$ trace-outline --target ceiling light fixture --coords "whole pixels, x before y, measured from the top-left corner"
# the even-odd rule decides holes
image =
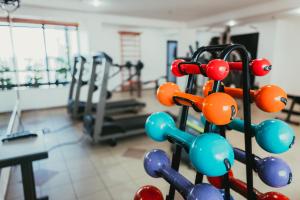
[[[91,0],[90,3],[92,5],[95,7],[99,7],[101,4],[102,3],[98,0]]]
[[[98,7],[103,3],[99,0],[81,0],[82,2],[90,5],[96,7]]]
[[[293,9],[292,11],[289,12],[292,14],[299,15],[300,13],[300,8],[295,8],[297,9]]]
[[[237,25],[237,21],[233,20],[231,20],[227,22],[226,25],[229,26],[233,26]]]

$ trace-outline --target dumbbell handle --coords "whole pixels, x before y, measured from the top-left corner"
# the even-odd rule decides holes
[[[257,190],[254,187],[253,191],[257,199],[258,200],[266,200],[264,199],[273,200],[289,200],[289,198],[284,195],[280,193],[274,192],[262,193]],[[232,189],[246,198],[248,197],[247,192],[247,184],[244,182],[240,180],[233,177],[231,177],[229,178],[230,186]]]
[[[173,97],[173,101],[178,105],[186,106],[190,106],[197,111],[201,111],[202,109],[202,105],[204,98],[203,98],[199,96],[194,95],[182,92],[176,92]]]
[[[201,74],[205,75],[206,74],[206,70],[207,64],[202,64],[195,62],[183,62],[178,65],[178,70],[183,74]],[[237,70],[241,71],[243,69],[243,65],[242,62],[228,62],[230,70]],[[250,65],[251,67],[251,62]]]
[[[246,156],[244,151],[240,149],[236,148],[234,148],[234,155],[236,160],[240,162],[245,164],[246,162]],[[257,168],[258,164],[259,166],[259,161],[262,159],[257,156],[254,156],[254,163],[255,167],[253,168]]]
[[[168,127],[165,130],[165,132],[166,136],[170,138],[175,140],[178,143],[180,143],[189,148],[189,147],[193,142],[196,138],[196,136],[192,134],[188,133],[185,132],[180,130],[175,127],[166,126]]]
[[[231,129],[241,132],[244,132],[244,120],[238,119],[236,118],[232,120],[227,126]],[[255,135],[256,130],[258,126],[258,125],[255,124],[251,124],[251,130],[253,135]]]
[[[246,198],[247,198],[247,185],[242,181],[238,179],[232,178],[234,177],[229,177],[229,182],[230,186],[232,189]],[[261,195],[263,194],[259,192],[259,191],[254,188],[253,191],[255,194],[255,196],[259,198],[260,194]]]
[[[182,196],[186,197],[191,190],[194,186],[190,181],[173,169],[171,167],[163,165],[161,169],[160,169],[158,173],[169,183],[173,185],[178,191]]]
[[[242,99],[243,97],[243,90],[239,88],[224,87],[224,92],[236,98]],[[253,101],[254,101],[257,94],[257,91],[255,90],[250,90],[250,96],[252,100]]]

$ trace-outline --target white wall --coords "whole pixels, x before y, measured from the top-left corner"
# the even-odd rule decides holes
[[[15,104],[17,100],[17,94],[16,90],[9,90],[5,91],[1,91],[0,94],[1,103],[0,106],[0,113],[3,112],[12,112],[12,111],[14,108]]]
[[[262,77],[256,77],[255,81],[257,82],[259,86],[262,86],[271,83],[271,78],[276,68],[274,57],[275,51],[275,44],[277,32],[277,20],[272,20],[268,21],[264,21],[255,23],[251,23],[246,25],[233,27],[232,30],[231,35],[243,34],[259,32],[258,52],[257,57],[260,58],[266,58],[271,61],[272,65],[273,63],[273,68],[271,72],[267,75]]]
[[[278,24],[275,43],[274,66],[272,70],[271,82],[276,84],[285,89],[288,93],[293,94],[300,95],[300,81],[299,77],[300,73],[299,59],[300,35],[300,17],[295,17],[293,18],[287,18],[278,20]]]
[[[252,23],[247,25],[234,27],[232,30],[232,35],[237,34],[249,33],[254,32],[259,32],[258,57],[262,57],[266,58],[270,60],[272,64],[272,69],[270,73],[266,76],[262,77],[257,77],[256,80],[260,86],[267,84],[273,84],[277,85],[282,88],[288,93],[300,95],[300,90],[299,86],[300,82],[299,80],[300,68],[297,64],[299,54],[300,38],[299,40],[300,30],[300,17],[286,17],[280,19],[265,21],[264,22]]]

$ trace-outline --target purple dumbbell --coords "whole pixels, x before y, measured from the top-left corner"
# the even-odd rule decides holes
[[[279,158],[272,157],[260,158],[258,156],[254,156],[254,169],[258,174],[258,175],[263,182],[268,185],[272,187],[276,187],[276,188],[285,186],[292,182],[292,173],[290,168],[285,161]],[[244,151],[240,149],[234,147],[234,151],[235,159],[242,163],[246,163],[246,155]]]
[[[188,180],[183,176],[173,169],[171,167],[170,161],[165,152],[158,149],[154,149],[146,154],[144,158],[144,167],[148,175],[149,175],[155,178],[161,177],[165,179],[169,183],[173,185],[176,189],[185,199],[190,200],[223,200],[223,197],[220,191],[211,185],[206,183],[194,185]]]

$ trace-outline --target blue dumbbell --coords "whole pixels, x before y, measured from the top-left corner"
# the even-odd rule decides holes
[[[287,163],[283,160],[279,158],[272,157],[260,158],[256,156],[254,156],[254,170],[257,171],[258,175],[263,182],[268,185],[272,187],[282,187],[287,185],[291,183],[292,177],[292,173],[290,168]],[[246,164],[246,152],[240,149],[234,148],[235,159],[242,163]]]
[[[225,199],[225,191],[223,189],[219,189],[219,190],[221,193],[224,199]],[[230,194],[230,200],[234,200],[234,199]]]
[[[156,149],[149,152],[145,155],[144,162],[144,167],[148,175],[152,177],[157,178],[161,177],[165,179],[169,183],[174,186],[179,193],[187,200],[222,200],[224,199],[221,193],[218,189],[211,185],[206,183],[194,185],[188,180],[179,173],[171,168],[171,163],[165,152],[161,150]]]
[[[234,160],[234,153],[232,147],[225,138],[217,134],[211,133],[202,134],[197,136],[180,130],[176,128],[176,124],[171,116],[163,112],[157,112],[148,117],[147,121],[145,126],[147,135],[152,139],[156,141],[164,141],[170,139],[185,146],[189,151],[189,157],[192,163],[196,170],[206,175],[211,176],[220,176],[226,174],[230,168],[233,164]]]

